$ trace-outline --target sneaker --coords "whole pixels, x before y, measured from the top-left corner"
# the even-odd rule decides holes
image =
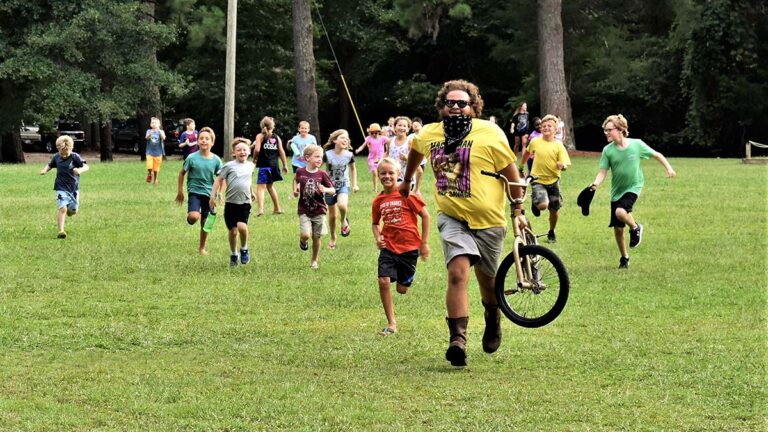
[[[630,231],[630,238],[629,247],[632,248],[638,247],[642,240],[642,234],[643,228],[642,224],[638,223],[636,229]]]
[[[621,269],[628,269],[629,257],[622,257],[624,256],[620,257],[620,263],[618,268]]]
[[[536,217],[539,217],[541,212],[539,208],[533,203],[532,204],[531,210],[532,214]]]
[[[556,236],[554,231],[553,230],[549,230],[547,234],[547,239],[548,243],[556,243]]]
[[[67,235],[68,234],[64,231],[60,231],[57,236],[58,239],[66,239]]]
[[[244,265],[248,263],[250,260],[250,258],[248,249],[240,249],[240,263]]]
[[[233,254],[235,255],[231,255],[230,260],[230,267],[236,267],[238,264],[238,258],[237,254]]]
[[[149,173],[146,177],[146,181],[147,183],[151,183],[152,181],[152,175],[150,174]]]

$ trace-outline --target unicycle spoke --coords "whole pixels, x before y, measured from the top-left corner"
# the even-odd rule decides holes
[[[568,275],[561,261],[553,252],[541,246],[520,246],[520,259],[524,280],[518,285],[513,256],[508,256],[502,263],[497,274],[496,284],[497,296],[501,310],[508,318],[517,324],[526,327],[537,327],[545,325],[555,319],[562,310],[567,300],[569,285]]]

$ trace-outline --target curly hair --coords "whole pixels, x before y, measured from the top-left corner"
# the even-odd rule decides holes
[[[621,114],[617,114],[615,115],[611,115],[606,118],[602,125],[603,129],[608,122],[612,122],[617,129],[621,132],[624,137],[628,137],[628,123],[625,117]]]
[[[435,106],[437,109],[440,116],[442,117],[442,111],[445,106],[444,102],[447,94],[455,90],[465,91],[469,96],[469,105],[472,109],[472,117],[481,117],[484,103],[480,95],[479,88],[473,83],[463,80],[452,80],[444,83],[442,87],[438,92],[435,102]]]

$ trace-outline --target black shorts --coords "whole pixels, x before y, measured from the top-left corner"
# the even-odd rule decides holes
[[[224,218],[227,229],[230,230],[236,227],[239,222],[247,224],[248,223],[251,209],[251,204],[246,203],[242,204],[229,203],[225,203],[224,212]]]
[[[619,200],[611,202],[611,211],[610,222],[609,227],[614,227],[623,228],[627,225],[615,217],[616,209],[620,208],[624,209],[627,213],[631,213],[634,205],[639,195],[629,192],[622,196]]]
[[[417,260],[419,255],[419,250],[410,251],[401,254],[397,254],[385,249],[381,249],[378,261],[378,278],[389,277],[391,282],[395,282],[407,287],[411,286],[415,277]]]

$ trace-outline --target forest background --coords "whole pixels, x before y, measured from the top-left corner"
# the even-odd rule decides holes
[[[730,0],[652,0],[620,3],[597,0],[562,1],[563,46],[566,83],[572,111],[575,145],[578,150],[599,151],[605,143],[600,124],[607,115],[621,112],[629,119],[630,133],[670,156],[742,156],[746,140],[768,143],[768,4],[761,2]],[[155,114],[176,118],[190,117],[219,131],[223,128],[227,1],[223,0],[60,0],[56,1],[4,0],[0,3],[0,161],[15,161],[20,122],[50,125],[57,118],[75,118],[85,125],[87,140],[95,146],[109,138],[110,119],[145,118]],[[479,85],[486,105],[483,117],[497,116],[505,128],[517,104],[525,100],[534,116],[540,113],[537,19],[550,13],[544,1],[511,0],[503,2],[476,0],[329,0],[312,2],[313,37],[321,142],[336,128],[348,128],[354,141],[363,141],[319,17],[323,20],[363,126],[396,115],[421,116],[427,122],[435,120],[434,97],[442,82],[461,77]],[[293,135],[298,121],[294,78],[292,4],[308,0],[238,0],[236,134],[252,137],[262,116],[274,116],[281,136]],[[222,142],[213,150],[222,155]]]

